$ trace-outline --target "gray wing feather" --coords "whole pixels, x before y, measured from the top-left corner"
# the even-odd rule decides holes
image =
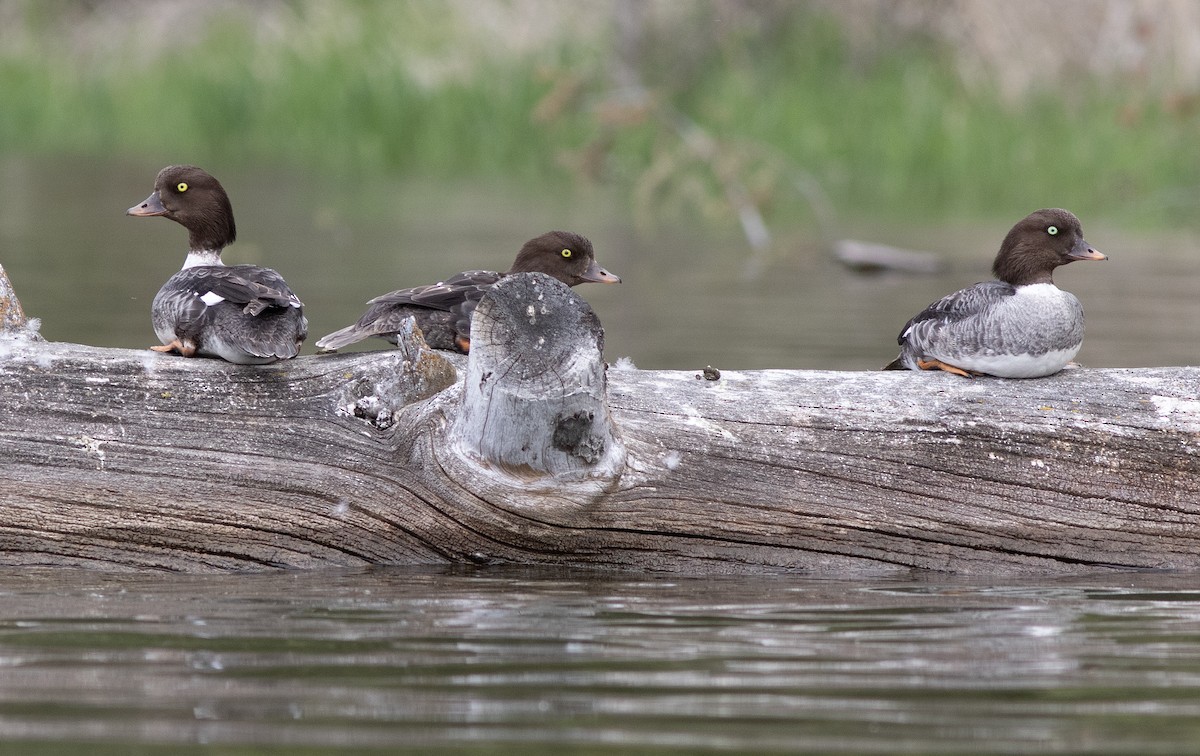
[[[999,281],[988,281],[975,284],[946,296],[931,304],[907,322],[898,336],[897,343],[903,346],[916,325],[933,321],[937,324],[945,324],[958,322],[978,314],[993,306],[998,302],[1015,294],[1017,290],[1012,285]]]
[[[356,323],[322,337],[316,344],[321,350],[332,351],[373,336],[388,336],[401,331],[405,320],[414,316],[431,346],[450,349],[455,333],[469,337],[471,317],[475,308],[489,287],[501,278],[502,274],[492,271],[474,270],[460,273],[438,283],[393,291],[369,300],[367,309]],[[434,335],[430,330],[431,326],[448,331],[445,335]],[[440,317],[434,313],[448,313]]]

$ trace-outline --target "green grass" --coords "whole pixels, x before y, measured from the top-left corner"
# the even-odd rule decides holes
[[[575,36],[524,56],[481,52],[479,39],[462,34],[444,3],[296,3],[274,21],[275,30],[247,12],[209,18],[197,40],[127,29],[128,38],[87,38],[82,53],[71,36],[89,23],[85,6],[70,2],[25,4],[23,44],[6,44],[0,54],[0,153],[126,154],[198,162],[219,158],[276,163],[353,176],[502,177],[555,191],[571,182],[571,159],[590,147],[602,169],[595,175],[637,196],[653,196],[662,202],[648,211],[669,221],[700,206],[702,216],[733,213],[721,203],[720,169],[738,175],[773,221],[804,223],[812,218],[791,183],[799,172],[816,179],[841,215],[928,219],[1014,217],[1047,204],[1148,226],[1194,222],[1200,164],[1192,147],[1198,114],[1132,84],[1122,87],[1085,80],[1054,84],[1018,103],[1006,102],[988,87],[965,87],[954,72],[952,52],[922,38],[887,44],[864,60],[851,52],[836,21],[798,6],[765,28],[737,27],[724,35],[702,9],[692,21],[696,28],[651,30],[638,66],[660,110],[643,119],[610,124],[597,115],[610,97],[609,33]],[[692,119],[718,140],[719,154],[710,160],[696,160],[669,125],[673,113]],[[564,84],[578,84],[560,106],[534,118],[539,102]],[[420,66],[441,66],[456,73],[421,77]],[[633,189],[652,181],[653,191],[637,195]]]
[[[514,60],[467,81],[452,80],[432,90],[415,84],[386,30],[400,19],[388,5],[361,4],[351,37],[312,30],[313,40],[263,40],[260,30],[241,20],[211,23],[200,44],[171,46],[146,52],[133,43],[96,56],[74,56],[47,37],[37,54],[0,58],[0,86],[7,104],[0,112],[0,141],[8,151],[102,153],[166,152],[195,155],[197,161],[215,156],[284,162],[351,174],[388,172],[483,173],[516,172],[519,178],[550,172],[553,159],[539,159],[536,135],[530,134],[529,114],[541,93],[529,61]],[[307,28],[302,16],[290,28]]]
[[[1198,120],[1194,113],[1169,114],[1161,98],[1141,96],[1134,88],[1112,88],[1084,79],[1066,95],[1058,89],[1034,93],[1022,103],[1006,103],[995,91],[968,92],[953,72],[948,52],[929,44],[894,49],[859,67],[851,64],[835,29],[797,23],[772,50],[774,54],[751,70],[716,65],[697,87],[689,102],[702,119],[722,131],[771,144],[797,165],[820,177],[839,208],[900,217],[913,213],[928,217],[1019,215],[1045,205],[1067,206],[1081,213],[1115,215],[1133,223],[1154,224],[1197,218],[1193,190],[1200,186],[1200,163],[1193,148]]]

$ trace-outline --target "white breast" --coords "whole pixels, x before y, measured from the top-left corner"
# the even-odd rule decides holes
[[[1040,354],[980,354],[958,358],[952,364],[967,370],[1004,378],[1030,378],[1047,376],[1059,371],[1076,356],[1081,346],[1067,349],[1050,351]]]

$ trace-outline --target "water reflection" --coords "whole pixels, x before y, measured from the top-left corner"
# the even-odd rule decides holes
[[[152,577],[35,570],[1,572],[0,717],[6,737],[46,743],[253,744],[338,749],[463,745],[558,753],[571,746],[620,745],[640,749],[790,749],[811,752],[1003,752],[1186,753],[1200,736],[1200,598],[1188,576],[1138,574],[994,585],[932,577],[859,582],[780,576],[749,578],[650,578],[547,571],[378,569],[364,572]]]
[[[857,275],[832,263],[816,239],[784,236],[761,279],[745,280],[746,249],[738,236],[679,226],[636,232],[617,201],[586,188],[547,196],[511,186],[411,182],[327,183],[266,168],[208,166],[230,190],[238,220],[239,241],[225,253],[229,262],[253,262],[280,268],[306,303],[313,333],[319,337],[358,318],[365,300],[393,288],[434,281],[460,270],[481,267],[506,268],[522,241],[549,228],[572,228],[592,238],[602,263],[625,279],[621,286],[580,289],[604,321],[608,358],[631,357],[642,368],[794,368],[875,369],[894,357],[896,333],[909,316],[943,294],[984,278],[1008,222],[966,227],[872,228],[846,221],[845,234],[945,254],[952,262],[946,274],[927,277]],[[142,347],[154,342],[148,315],[150,301],[160,284],[180,266],[187,241],[183,229],[168,221],[135,221],[124,216],[124,209],[147,194],[160,163],[10,158],[0,165],[0,262],[8,271],[29,314],[41,317],[48,338],[109,346]],[[1133,238],[1104,227],[1102,219],[1083,219],[1088,238],[1111,257],[1109,263],[1060,269],[1055,280],[1081,297],[1088,314],[1088,335],[1078,360],[1093,366],[1194,365],[1200,352],[1200,272],[1194,262],[1198,242],[1190,232]]]

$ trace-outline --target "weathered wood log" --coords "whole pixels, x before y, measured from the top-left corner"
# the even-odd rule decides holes
[[[642,371],[621,364],[602,370],[595,317],[570,290],[532,276],[506,278],[478,309],[470,358],[431,353],[414,333],[398,350],[302,358],[261,368],[142,352],[5,339],[0,350],[0,564],[201,571],[401,563],[515,563],[667,570],[747,571],[789,568],[836,574],[916,568],[986,574],[1121,568],[1200,569],[1200,368],[1074,369],[1040,380],[963,379],[943,373],[784,371]]]

